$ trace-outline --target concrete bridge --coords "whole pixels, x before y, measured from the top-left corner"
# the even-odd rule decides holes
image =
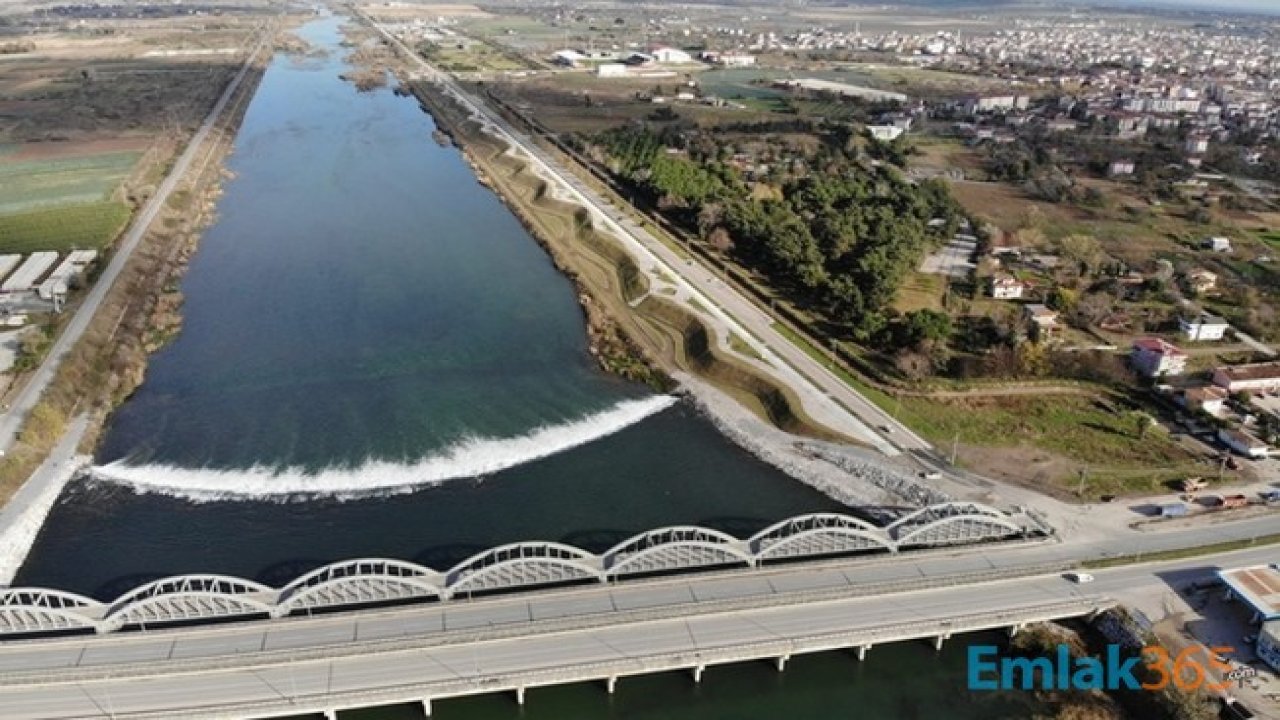
[[[270,718],[387,704],[416,703],[428,714],[440,699],[506,691],[516,703],[529,701],[528,691],[543,686],[593,681],[606,693],[635,675],[684,669],[694,683],[723,664],[766,660],[781,672],[797,654],[848,649],[850,662],[874,662],[875,647],[892,642],[923,640],[938,648],[956,634],[995,629],[1015,633],[1027,623],[1087,615],[1112,605],[1110,593],[1080,594],[1080,588],[1041,566],[1003,572],[969,554],[927,553],[935,568],[963,568],[967,572],[924,577],[917,561],[873,562],[846,559],[555,589],[534,593],[253,622],[0,643],[0,705],[6,718]]]
[[[916,510],[883,527],[853,516],[830,513],[808,514],[782,520],[743,540],[717,530],[695,526],[672,526],[639,533],[598,554],[557,542],[526,542],[504,545],[475,554],[443,572],[402,560],[375,558],[346,560],[320,567],[277,589],[249,579],[215,575],[186,575],[156,579],[105,603],[77,594],[45,588],[0,588],[0,638],[77,631],[111,632],[127,628],[154,628],[168,624],[256,617],[282,617],[367,605],[410,602],[441,602],[487,594],[574,583],[609,583],[643,576],[728,567],[759,567],[778,561],[837,556],[879,554],[1048,536],[1049,530],[1032,515],[1006,513],[978,503],[947,502]]]

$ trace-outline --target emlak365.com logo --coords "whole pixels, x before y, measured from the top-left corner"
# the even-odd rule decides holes
[[[1052,654],[1035,657],[1002,655],[995,645],[972,645],[967,650],[967,685],[970,690],[1135,690],[1158,691],[1172,686],[1183,691],[1222,691],[1254,674],[1251,667],[1234,668],[1225,658],[1235,649],[1228,646],[1205,647],[1201,645],[1189,646],[1172,657],[1166,648],[1159,646],[1145,646],[1137,656],[1119,646],[1111,643],[1100,656],[1073,657],[1067,644],[1060,644]]]

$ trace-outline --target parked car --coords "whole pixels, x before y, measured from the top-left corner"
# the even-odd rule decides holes
[[[1083,572],[1068,572],[1063,575],[1064,578],[1078,584],[1084,584],[1093,582],[1095,579],[1093,575]]]

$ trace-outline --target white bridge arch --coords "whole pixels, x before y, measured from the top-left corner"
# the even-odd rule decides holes
[[[522,542],[503,545],[477,553],[443,572],[404,560],[377,558],[343,560],[314,569],[280,588],[226,575],[183,575],[158,579],[134,589],[107,603],[64,591],[41,588],[0,588],[0,637],[90,630],[106,633],[124,628],[260,616],[280,617],[292,614],[397,602],[446,602],[461,595],[510,591],[577,582],[609,582],[636,576],[739,566],[753,567],[772,561],[870,553],[895,553],[905,550],[1024,539],[1053,532],[1028,511],[1010,514],[980,503],[948,502],[923,507],[881,527],[855,516],[833,513],[804,514],[777,522],[742,540],[722,531],[693,525],[677,525],[637,533],[598,555],[568,544],[553,542]]]
[[[623,541],[604,553],[602,558],[606,576],[612,578],[635,574],[651,574],[736,564],[755,565],[755,559],[740,540],[724,532],[698,526],[670,526],[640,533]]]
[[[410,562],[383,558],[362,558],[333,563],[304,574],[281,589],[273,614],[277,616],[285,616],[297,611],[308,611],[419,599],[438,599],[444,596],[443,579],[440,573]]]

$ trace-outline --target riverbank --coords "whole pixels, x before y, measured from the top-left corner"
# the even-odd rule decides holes
[[[696,299],[680,296],[676,286],[655,268],[643,269],[613,236],[593,226],[590,212],[563,196],[557,187],[439,86],[417,80],[408,85],[423,107],[461,150],[479,181],[498,195],[575,284],[591,332],[593,352],[604,369],[665,388],[673,376],[707,416],[730,438],[763,460],[843,503],[854,505],[900,505],[914,500],[888,490],[908,485],[910,470],[890,460],[872,456],[862,445],[833,432],[808,417],[790,387],[756,370],[754,364],[769,365],[738,338],[722,337],[704,317]],[[849,452],[838,464],[827,452],[820,458],[805,449],[802,441],[821,441],[825,449],[842,448]],[[867,473],[883,476],[886,482],[874,482]]]
[[[90,454],[112,410],[143,381],[148,355],[160,347],[179,330],[181,298],[176,286],[204,228],[210,223],[224,173],[222,162],[231,149],[235,132],[271,56],[260,52],[251,61],[208,132],[194,149],[188,166],[167,195],[158,196],[158,204],[139,210],[135,220],[145,227],[117,277],[98,281],[110,284],[83,332],[62,358],[48,357],[45,362],[57,363],[51,382],[26,418],[19,437],[0,462],[0,502],[8,502],[45,461],[68,431],[70,417],[83,415],[87,418],[77,449]],[[68,326],[79,310],[78,304],[69,309]]]

